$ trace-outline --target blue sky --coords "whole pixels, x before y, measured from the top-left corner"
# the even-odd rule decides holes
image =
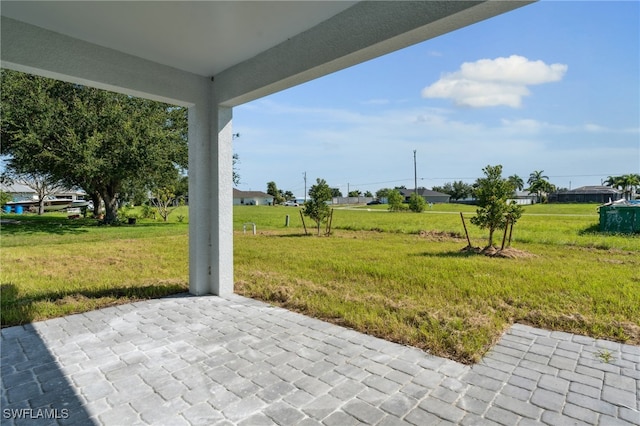
[[[304,172],[309,186],[319,177],[346,194],[347,188],[374,192],[380,188],[401,185],[414,187],[413,150],[417,151],[418,185],[429,188],[459,179],[472,184],[486,165],[503,164],[503,177],[516,174],[526,180],[531,172],[541,169],[559,188],[597,185],[609,175],[640,173],[640,1],[542,1],[511,12],[238,107],[234,108],[234,131],[241,134],[234,142],[234,152],[239,155],[240,190],[266,190],[266,182],[275,181],[279,188],[304,197]]]

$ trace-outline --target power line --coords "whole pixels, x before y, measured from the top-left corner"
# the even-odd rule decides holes
[[[384,181],[350,184],[350,186],[356,187],[360,186],[364,186],[377,185],[401,182],[409,182],[414,179],[408,177],[407,178]],[[617,173],[600,173],[598,174],[560,175],[549,175],[549,178],[569,178],[588,177],[592,177],[613,176]],[[453,181],[458,180],[476,180],[481,176],[471,176],[461,177],[423,177],[417,178],[422,181],[429,180],[449,180]]]

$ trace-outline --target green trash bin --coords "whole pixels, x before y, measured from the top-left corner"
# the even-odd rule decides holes
[[[619,205],[613,204],[609,205],[601,206],[599,210],[600,218],[600,231],[604,232],[632,234],[633,233],[640,233],[640,205],[633,205],[623,204]]]

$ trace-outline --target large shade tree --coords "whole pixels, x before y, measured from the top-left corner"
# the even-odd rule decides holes
[[[187,167],[187,131],[186,110],[166,104],[7,70],[3,70],[1,77],[2,100],[1,119],[2,154],[8,157],[7,167],[19,173],[36,173],[47,174],[62,181],[70,187],[81,186],[95,201],[98,195],[105,203],[105,223],[116,222],[119,197],[125,182],[139,182],[151,188],[163,186],[165,180],[175,178],[175,169]]]
[[[452,200],[464,199],[468,197],[473,193],[473,186],[462,181],[454,181],[453,183],[449,182],[446,183],[442,186],[433,186],[432,189],[434,191],[444,193],[450,195]]]

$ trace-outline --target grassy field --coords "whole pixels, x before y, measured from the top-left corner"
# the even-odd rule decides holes
[[[516,321],[543,327],[640,345],[640,237],[598,233],[596,205],[530,205],[514,229],[512,246],[527,255],[509,259],[460,252],[467,245],[459,213],[464,212],[473,245],[485,245],[487,233],[469,224],[475,208],[457,205],[436,205],[425,213],[389,213],[381,206],[340,208],[334,210],[334,234],[330,237],[305,236],[297,207],[236,206],[234,212],[234,253],[236,292],[398,342],[420,347],[434,354],[469,363],[477,361],[509,325]],[[2,268],[2,326],[46,318],[187,290],[187,223],[177,223],[175,213],[169,224],[141,221],[135,226],[99,227],[94,222],[70,221],[65,218],[21,217],[22,223],[3,225],[0,239]],[[258,234],[252,235],[250,226],[242,233],[244,223],[256,223]],[[291,226],[285,227],[286,214]]]

